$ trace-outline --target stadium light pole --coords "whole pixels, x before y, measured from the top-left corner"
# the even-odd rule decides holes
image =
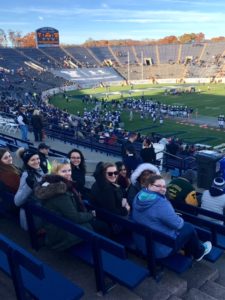
[[[127,54],[128,54],[127,56],[128,60],[127,64],[128,63],[127,67],[128,77],[127,75],[128,80],[128,84],[129,84],[130,78],[130,63],[129,59],[130,61],[129,55],[129,50]]]
[[[143,50],[141,53],[141,67],[142,69],[141,68],[142,79],[143,81]]]

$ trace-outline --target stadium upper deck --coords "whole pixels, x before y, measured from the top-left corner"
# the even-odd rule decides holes
[[[191,82],[194,78],[194,82],[205,82],[222,81],[225,74],[225,42],[219,42],[217,43],[201,43],[179,44],[157,45],[133,46],[86,47],[78,46],[62,48],[51,47],[39,49],[33,48],[0,48],[0,75],[1,77],[0,86],[2,90],[9,90],[13,86],[19,89],[21,93],[28,92],[41,92],[56,87],[79,84],[85,81],[92,85],[106,82],[126,80],[146,80],[150,83],[154,83],[161,79],[168,83],[170,79],[178,83],[187,82]],[[73,70],[77,74],[75,77],[69,76],[65,77],[65,69]]]
[[[176,65],[177,64],[185,66],[187,68],[194,65],[200,68],[207,68],[211,65],[215,65],[220,69],[224,63],[225,42],[220,42],[214,43],[201,43],[154,45],[132,46],[119,46],[91,47],[89,48],[80,46],[68,47],[64,48],[50,47],[40,49],[32,48],[0,48],[0,66],[9,69],[20,67],[26,61],[32,62],[43,68],[59,68],[90,67],[113,66],[113,67],[122,66],[129,64],[138,66],[142,65],[152,67],[164,64]]]

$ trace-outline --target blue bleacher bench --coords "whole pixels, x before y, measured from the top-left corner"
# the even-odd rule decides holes
[[[12,279],[14,284],[16,295],[18,300],[32,299],[47,300],[51,299],[58,300],[73,300],[80,299],[84,293],[82,289],[51,268],[46,264],[34,257],[27,251],[0,233],[0,269]]]
[[[148,269],[127,258],[127,255],[125,247],[93,231],[87,229],[46,209],[33,203],[27,203],[25,206],[31,243],[32,247],[36,249],[39,248],[34,220],[34,216],[40,217],[41,219],[53,224],[81,238],[83,242],[70,248],[69,253],[81,259],[85,262],[94,267],[97,291],[102,291],[104,295],[108,290],[105,283],[105,275],[107,275],[114,280],[127,287],[133,289],[150,274]]]
[[[170,237],[162,233],[151,229],[130,219],[111,213],[103,209],[98,208],[91,205],[88,200],[84,200],[87,208],[96,209],[97,217],[105,222],[109,222],[120,225],[122,227],[128,229],[117,236],[115,240],[125,246],[128,250],[140,256],[145,256],[149,270],[156,280],[160,279],[161,274],[158,274],[157,267],[158,261],[162,265],[177,273],[181,273],[189,269],[192,265],[192,258],[185,256],[176,253],[166,258],[158,260],[156,259],[154,251],[154,242],[158,242],[166,245],[172,248],[175,253],[178,249],[176,243],[176,239]],[[142,237],[146,247],[146,254],[141,253],[139,249],[137,249],[135,244],[134,237],[135,234],[139,235]]]
[[[172,204],[177,211],[181,213],[183,218],[196,226],[196,228],[201,228],[202,233],[204,230],[211,234],[211,239],[213,246],[212,250],[205,258],[211,262],[214,262],[219,259],[223,253],[225,249],[225,226],[203,218],[201,217],[204,216],[217,220],[221,221],[225,221],[225,216],[202,208],[189,205],[181,203],[172,202]]]

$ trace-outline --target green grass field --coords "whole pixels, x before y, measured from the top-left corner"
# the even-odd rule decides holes
[[[198,112],[198,116],[216,117],[220,114],[225,114],[225,84],[208,84],[204,85],[196,85],[196,93],[177,95],[165,95],[165,89],[174,85],[135,85],[133,90],[140,89],[144,89],[140,92],[132,93],[132,97],[137,97],[143,95],[146,97],[152,97],[153,99],[162,103],[177,105],[186,105],[194,108],[194,110]],[[157,121],[154,125],[150,120],[141,120],[139,114],[134,114],[134,120],[130,123],[128,116],[129,116],[128,112],[122,112],[122,120],[124,123],[124,127],[128,130],[140,131],[144,134],[150,134],[153,132],[160,133],[167,136],[171,136],[172,135],[181,138],[185,141],[189,142],[205,144],[214,146],[225,142],[225,131],[206,128],[202,128],[198,125],[193,126],[189,125],[179,124],[173,120],[165,119],[164,124],[160,125]],[[122,87],[110,87],[110,90],[105,88],[90,89],[68,92],[66,94],[70,96],[71,102],[66,102],[61,93],[51,98],[51,103],[62,109],[67,109],[70,113],[75,114],[79,111],[83,114],[84,106],[81,99],[84,94],[91,94],[100,99],[105,97],[104,93],[109,92],[122,92],[124,97],[128,97],[129,95],[130,86],[126,86]],[[108,100],[116,99],[121,100],[121,95],[109,95]],[[88,104],[87,110],[93,109],[93,105]],[[194,112],[193,119],[197,116]]]

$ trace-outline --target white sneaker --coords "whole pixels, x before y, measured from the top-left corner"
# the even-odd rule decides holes
[[[210,252],[212,249],[212,245],[210,241],[207,241],[203,243],[204,248],[205,248],[204,252],[200,258],[199,256],[198,260],[197,258],[196,261],[198,261],[198,262],[202,260],[203,257],[209,253],[210,253]]]

